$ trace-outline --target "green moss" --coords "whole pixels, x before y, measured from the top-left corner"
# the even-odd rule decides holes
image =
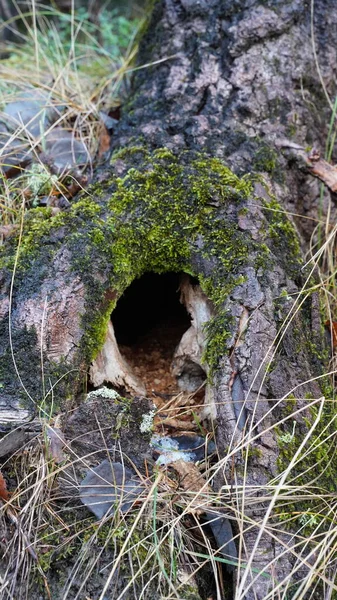
[[[154,151],[151,155],[138,146],[128,151],[124,150],[114,156],[114,160],[134,160],[136,156],[143,166],[129,169],[124,177],[116,178],[114,182],[114,190],[108,203],[109,213],[105,224],[111,233],[110,258],[113,269],[110,286],[120,295],[133,279],[146,271],[162,272],[169,271],[185,271],[197,276],[205,292],[218,309],[218,315],[209,326],[209,345],[205,360],[215,366],[220,355],[224,350],[230,324],[223,306],[230,290],[243,281],[236,274],[239,267],[248,257],[252,243],[247,235],[245,241],[235,222],[225,221],[218,205],[226,207],[228,201],[236,199],[240,209],[240,203],[252,193],[252,184],[249,178],[239,178],[219,160],[198,155],[192,158],[188,153],[178,157],[165,148]],[[220,260],[220,272],[205,276],[191,267],[194,243],[203,236],[203,256]],[[103,332],[107,323],[99,316]],[[91,193],[91,197],[95,197],[95,188]],[[107,320],[110,307],[106,315]]]
[[[263,455],[263,452],[261,448],[250,444],[247,448],[248,461],[250,459],[261,459]]]
[[[200,600],[201,597],[198,591],[198,589],[196,585],[191,585],[185,584],[187,585],[179,586],[179,595],[181,599],[182,600]]]
[[[252,168],[253,172],[258,173],[266,173],[270,175],[273,180],[281,184],[284,183],[284,170],[280,162],[280,158],[274,147],[268,144],[260,138],[255,138],[254,145]]]
[[[331,493],[335,494],[337,489],[334,470],[337,434],[336,428],[337,416],[336,404],[334,398],[334,390],[329,376],[322,377],[323,370],[329,361],[327,350],[324,346],[324,336],[316,335],[316,339],[307,335],[310,330],[312,305],[310,295],[307,306],[303,305],[301,326],[297,325],[296,315],[292,323],[291,337],[287,341],[287,348],[291,342],[295,352],[298,356],[300,365],[302,356],[304,365],[309,357],[312,377],[320,377],[319,382],[322,393],[326,399],[319,421],[311,435],[290,474],[291,484],[301,488],[303,498],[307,495],[308,499],[288,504],[284,519],[296,517],[302,533],[310,535],[311,530],[320,522],[322,529],[329,524],[324,520],[325,508],[322,514],[322,506],[319,496]],[[318,405],[308,407],[307,411],[296,417],[297,398],[290,395],[283,404],[281,418],[287,417],[293,414],[295,421],[290,418],[283,426],[276,429],[279,450],[278,465],[280,472],[288,468],[293,456],[307,435],[317,417],[318,411]],[[312,392],[308,391],[303,396],[312,405],[313,396]],[[307,330],[303,326],[307,320],[308,326]],[[284,512],[282,506],[279,511]],[[314,515],[315,519],[309,516]]]
[[[296,410],[297,400],[294,395],[290,394],[289,394],[285,400],[284,403],[284,414],[287,415],[293,415]]]
[[[254,161],[253,165],[255,170],[259,172],[266,172],[272,175],[274,174],[278,166],[278,156],[276,151],[272,147],[265,145],[260,145],[255,154]]]
[[[82,343],[85,349],[85,353],[88,360],[89,361],[94,358],[102,347],[105,341],[108,325],[111,315],[116,303],[115,300],[107,303],[106,308],[100,312],[93,309],[88,309],[89,311],[86,317],[87,321],[87,325],[85,329]]]
[[[247,210],[247,199],[253,195],[253,180],[247,176],[240,178],[218,159],[186,151],[176,156],[166,147],[150,152],[140,145],[116,153],[113,159],[122,175],[104,182],[104,189],[100,182],[92,186],[66,211],[52,218],[50,211],[38,209],[30,212],[25,223],[16,277],[23,275],[25,283],[30,280],[31,289],[39,289],[44,276],[53,277],[54,257],[57,252],[66,250],[71,256],[72,273],[67,274],[71,280],[76,276],[83,282],[86,292],[82,339],[78,354],[79,368],[91,362],[104,342],[108,320],[118,298],[134,279],[149,271],[160,273],[169,271],[186,272],[198,278],[203,289],[215,307],[215,316],[207,325],[208,342],[205,359],[213,372],[220,358],[228,352],[227,346],[233,325],[226,306],[231,291],[243,281],[241,269],[250,265],[256,269],[267,262],[272,264],[272,256],[267,244],[272,236],[276,250],[283,248],[286,268],[293,249],[298,252],[295,232],[276,202],[265,203],[269,223],[264,240],[254,241],[248,231],[241,231],[238,226],[238,215]]]
[[[281,261],[287,273],[294,278],[297,278],[301,267],[301,253],[297,234],[293,225],[289,219],[285,211],[275,199],[263,202],[266,216],[269,222],[268,237],[273,241],[273,252],[278,255],[279,260]]]

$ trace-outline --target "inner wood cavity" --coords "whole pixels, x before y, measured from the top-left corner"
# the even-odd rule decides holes
[[[210,303],[202,291],[197,281],[186,274],[168,273],[160,275],[153,273],[146,273],[127,288],[119,300],[111,318],[104,347],[91,366],[90,373],[91,382],[96,387],[104,383],[109,383],[116,387],[123,388],[137,395],[163,395],[168,398],[182,391],[189,394],[195,392],[205,383],[207,368],[201,361],[205,346],[204,324],[212,317],[212,309]]]
[[[161,393],[173,394],[178,392],[177,382],[171,371],[171,364],[175,350],[183,335],[189,328],[191,324],[191,319],[180,300],[180,274],[172,273],[161,274],[147,273],[139,279],[134,281],[120,299],[115,310],[112,315],[112,321],[115,332],[117,343],[122,354],[130,365],[137,377],[141,379],[145,386],[148,394],[153,391]]]

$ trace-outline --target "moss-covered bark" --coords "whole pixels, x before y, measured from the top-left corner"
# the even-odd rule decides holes
[[[55,342],[46,329],[44,374],[54,383],[53,400],[64,397],[66,380],[81,381],[81,366],[90,364],[104,343],[108,321],[117,299],[132,281],[146,272],[184,271],[198,278],[203,289],[216,308],[216,317],[209,325],[209,341],[205,358],[213,370],[228,352],[227,341],[232,338],[232,318],[228,309],[228,299],[234,288],[245,283],[247,267],[261,273],[260,281],[266,281],[266,270],[271,270],[276,261],[272,251],[281,252],[281,261],[290,276],[299,264],[299,250],[295,232],[279,205],[259,186],[265,198],[254,192],[254,177],[239,178],[219,160],[200,154],[185,152],[175,155],[167,149],[159,149],[150,153],[143,146],[120,151],[111,158],[112,165],[123,165],[123,176],[111,175],[110,180],[93,186],[76,201],[68,211],[52,218],[48,209],[31,210],[25,221],[21,243],[16,255],[15,286],[23,303],[37,296],[41,288],[51,293],[50,282],[57,277],[60,256],[70,256],[68,278],[80,280],[84,287],[84,309],[80,324],[81,330],[80,347],[70,349],[72,359],[68,361],[66,356],[56,356],[58,364],[47,358]],[[29,385],[28,368],[18,365],[25,386],[36,402],[43,401],[43,385],[35,374],[41,357],[37,350],[34,369],[34,383]],[[17,359],[20,351],[26,353],[29,332],[15,326],[12,338]],[[13,368],[9,346],[3,361],[3,383],[9,379]],[[9,278],[13,272],[14,254],[8,253],[4,259]],[[253,237],[247,227],[240,228],[240,219],[246,223],[256,221]],[[248,200],[260,206],[258,220],[247,205]],[[65,374],[76,366],[77,373]],[[29,346],[38,346],[37,337],[34,343]],[[15,308],[12,317],[15,324]]]
[[[27,405],[27,391],[45,417],[60,405],[68,406],[82,390],[87,369],[105,341],[108,320],[118,298],[132,281],[146,272],[183,271],[196,277],[214,307],[215,316],[207,325],[208,341],[204,358],[214,387],[218,427],[218,443],[223,457],[231,455],[233,441],[239,434],[231,395],[230,380],[234,360],[247,393],[246,406],[249,416],[250,437],[257,437],[256,443],[245,442],[250,469],[246,478],[258,471],[260,485],[268,484],[268,471],[276,477],[285,446],[279,443],[280,430],[268,435],[264,432],[272,421],[287,415],[284,431],[292,427],[286,397],[293,385],[300,385],[296,393],[304,399],[295,406],[304,408],[306,394],[317,395],[319,391],[315,382],[302,385],[302,381],[319,372],[320,365],[314,364],[312,347],[295,347],[295,332],[283,338],[284,319],[296,306],[295,298],[301,283],[299,247],[295,231],[279,204],[268,193],[258,177],[239,178],[220,160],[198,153],[183,152],[176,155],[167,149],[151,151],[139,146],[116,153],[111,160],[112,171],[109,180],[94,185],[66,212],[54,218],[40,210],[30,212],[24,226],[22,241],[17,255],[11,323],[13,328],[12,346],[21,381],[7,387],[13,368],[11,351],[4,354],[2,362],[5,399],[12,392]],[[31,306],[42,307],[47,293],[49,303],[57,311],[60,284],[66,305],[73,305],[77,319],[68,321],[60,310],[56,328],[58,342],[54,340],[55,318],[45,307],[43,334],[43,372],[40,363],[40,327],[20,327],[23,315],[36,318]],[[292,366],[286,381],[282,380],[286,367],[282,356],[292,348]],[[27,355],[27,335],[31,336],[30,346],[35,362],[24,363],[23,357]],[[6,258],[8,279],[13,271],[13,256],[9,252]],[[301,325],[310,337],[310,322],[303,319]],[[283,396],[284,400],[275,404],[267,399]],[[262,451],[268,436],[269,447],[267,454]],[[241,459],[237,466],[237,478],[241,477]],[[242,318],[248,321],[242,329]]]

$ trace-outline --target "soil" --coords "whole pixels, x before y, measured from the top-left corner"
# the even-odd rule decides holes
[[[149,330],[143,335],[131,346],[120,346],[120,351],[132,367],[133,370],[146,386],[148,397],[152,399],[158,411],[154,423],[156,432],[164,432],[168,427],[169,431],[181,430],[192,431],[198,429],[198,421],[195,417],[204,401],[204,388],[193,395],[179,391],[177,383],[171,372],[171,364],[175,350],[184,332],[184,326],[181,322],[170,319],[162,321]]]
[[[171,364],[175,350],[183,334],[181,323],[172,323],[172,321],[163,321],[157,324],[145,334],[138,339],[136,343],[130,346],[120,345],[120,351],[132,367],[133,371],[141,378],[145,385],[149,396],[157,393],[172,396],[180,392],[179,391],[176,380],[171,373]]]

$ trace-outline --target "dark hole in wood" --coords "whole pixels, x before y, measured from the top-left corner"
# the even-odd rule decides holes
[[[188,392],[195,392],[207,377],[202,368],[187,357],[186,367],[179,378],[179,383],[186,383],[185,387],[178,388],[178,383],[170,373],[171,362],[175,351],[182,337],[191,325],[191,319],[180,299],[180,283],[182,274],[169,272],[165,274],[146,273],[130,285],[119,300],[111,317],[119,349],[132,367],[134,372],[144,383],[149,394],[153,391],[164,405],[169,397],[174,395],[182,389]],[[197,580],[200,596],[203,600],[217,595],[212,563],[208,563],[197,571]],[[204,388],[194,394],[196,407],[203,404]],[[192,286],[199,285],[198,280],[190,276],[189,281]],[[175,413],[171,415],[179,420],[180,416]],[[196,546],[200,552],[206,549]],[[182,413],[186,412],[182,407]]]
[[[132,282],[119,300],[112,316],[117,343],[122,345],[129,346],[136,344],[146,335],[152,332],[155,336],[160,336],[164,332],[171,332],[172,337],[178,344],[183,334],[190,327],[190,319],[185,307],[179,302],[180,294],[179,290],[180,276],[176,273],[167,273],[160,275],[153,273],[146,273],[139,279]]]
[[[148,390],[154,389],[160,392],[167,392],[174,393],[177,389],[177,383],[170,374],[170,367],[174,352],[184,333],[190,326],[191,320],[185,308],[180,302],[180,274],[171,272],[159,275],[151,272],[145,274],[130,285],[119,300],[115,309],[112,314],[112,320],[118,345],[123,355],[133,367],[136,373],[144,382]]]

